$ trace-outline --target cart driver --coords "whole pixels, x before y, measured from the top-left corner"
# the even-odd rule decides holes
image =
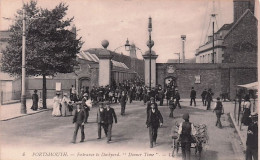
[[[182,159],[185,160],[190,160],[190,151],[192,140],[192,136],[194,137],[196,133],[196,130],[193,124],[189,122],[189,115],[190,114],[187,113],[183,114],[183,118],[185,121],[180,124],[178,132],[178,137],[177,141],[179,140],[181,144],[182,152]]]

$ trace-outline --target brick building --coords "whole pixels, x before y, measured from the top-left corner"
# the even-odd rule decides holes
[[[234,8],[234,22],[230,24],[224,24],[214,35],[214,45],[215,43],[214,52],[214,64],[212,64],[213,48],[213,36],[208,36],[208,42],[198,48],[196,54],[196,63],[192,64],[160,63],[156,63],[156,69],[157,77],[156,75],[157,84],[164,86],[169,82],[172,81],[179,90],[183,98],[189,98],[191,87],[193,87],[197,90],[198,98],[204,89],[211,88],[215,94],[214,93],[214,98],[224,93],[228,94],[230,99],[234,99],[236,94],[237,86],[238,85],[250,83],[257,81],[257,57],[258,31],[257,20],[254,14],[254,0],[233,0]]]
[[[68,92],[73,84],[76,88],[78,92],[81,87],[89,87],[91,90],[94,86],[98,87],[99,86],[98,82],[99,78],[99,60],[98,56],[100,49],[91,49],[86,51],[81,51],[77,56],[78,61],[79,65],[73,73],[69,73],[63,74],[59,73],[53,77],[47,77],[46,81],[47,85],[47,97],[50,98],[55,95],[57,86],[61,86],[61,92]],[[137,73],[137,70],[132,70],[136,68],[135,67],[143,65],[143,60],[134,59],[136,66],[130,66],[134,63],[131,62],[132,58],[131,57],[112,52],[113,56],[112,60],[112,68],[111,75],[112,73],[112,78],[117,84],[123,81],[128,79],[132,79],[137,76],[143,77],[143,75]],[[32,76],[26,78],[26,92],[28,99],[36,88],[41,96],[42,90],[42,76]],[[13,93],[19,93],[21,89],[21,81],[20,77],[13,81]],[[13,95],[13,99],[19,99],[21,95],[17,94],[18,95]]]
[[[257,20],[254,14],[254,0],[233,0],[234,12],[234,19],[233,23],[229,24],[224,24],[218,31],[214,33],[214,55],[213,52],[213,39],[212,35],[208,37],[208,41],[196,50],[196,63],[212,63],[213,54],[214,56],[214,63],[245,63],[249,62],[252,63],[256,63],[257,41],[257,34],[258,30],[257,25]],[[243,61],[246,60],[247,62]]]

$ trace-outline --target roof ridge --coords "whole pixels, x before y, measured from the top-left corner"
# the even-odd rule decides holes
[[[239,16],[241,17],[235,22],[233,22],[234,24],[233,25],[228,32],[224,37],[224,40],[231,32],[240,22],[245,16],[246,15],[249,13],[252,13],[250,14],[254,16],[253,17],[257,20],[257,19],[254,14],[249,10],[251,9],[247,9],[242,15],[243,16]]]

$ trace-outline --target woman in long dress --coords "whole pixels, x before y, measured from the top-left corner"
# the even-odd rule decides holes
[[[69,112],[69,107],[68,107],[70,100],[67,95],[67,93],[64,93],[63,97],[61,101],[62,109],[61,107],[61,112],[62,116],[65,116],[72,115],[70,111]]]
[[[39,99],[37,94],[37,90],[34,90],[34,94],[32,96],[32,101],[33,103],[31,109],[33,110],[37,110],[38,108],[38,101]]]
[[[58,93],[56,93],[56,95],[53,99],[53,109],[52,116],[61,116],[60,107],[61,103],[60,94]]]
[[[243,101],[241,105],[243,108],[243,115],[241,123],[242,123],[247,126],[249,125],[250,119],[249,117],[251,113],[251,104],[249,95],[246,95],[244,99],[244,103]]]

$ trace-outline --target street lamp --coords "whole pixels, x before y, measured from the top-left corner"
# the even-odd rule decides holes
[[[21,92],[21,114],[25,114],[27,113],[26,104],[26,87],[25,83],[26,71],[26,52],[25,54],[26,46],[26,21],[25,10],[25,6],[23,3],[22,12],[22,73],[21,77],[22,81]],[[32,17],[29,19],[35,19],[44,18],[46,17]],[[12,20],[12,19],[2,17],[7,20]]]
[[[148,28],[149,35],[149,39],[147,43],[147,45],[149,48],[149,88],[151,91],[151,60],[152,52],[151,50],[154,45],[154,41],[151,39],[152,25],[152,19],[153,18],[149,17]]]
[[[174,54],[178,55],[179,59],[179,64],[180,62],[180,53],[174,53]]]
[[[127,39],[125,46],[125,50],[127,51],[130,51],[130,46],[128,38]]]

